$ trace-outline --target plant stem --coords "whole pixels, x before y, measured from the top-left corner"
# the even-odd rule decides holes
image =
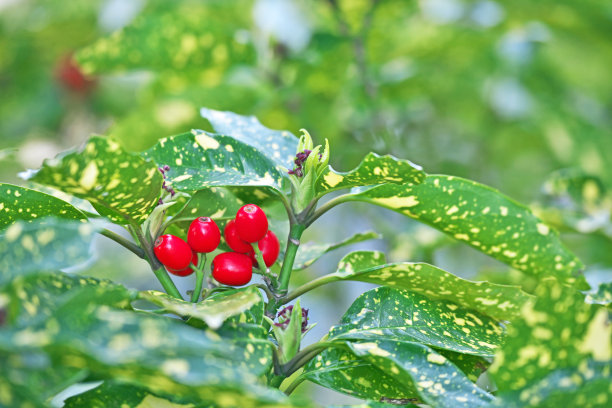
[[[262,276],[269,276],[267,268],[261,251],[258,246],[257,242],[253,243],[250,243],[254,251],[258,264],[258,268],[260,271]]]
[[[137,237],[140,244],[145,253],[145,256],[158,280],[166,292],[173,297],[183,300],[182,296],[169,276],[162,264],[158,261],[153,252],[152,246],[143,234],[138,224],[130,224],[130,231]]]
[[[286,395],[290,395],[306,378],[304,378],[306,377],[301,375],[289,385],[284,391],[284,392]]]
[[[318,342],[308,346],[300,351],[288,362],[282,366],[282,371],[285,376],[289,376],[290,375],[309,362],[313,358],[319,354],[327,348],[341,345],[333,342]]]
[[[99,233],[104,236],[116,242],[132,252],[140,258],[145,259],[145,253],[143,249],[135,243],[134,243],[118,234],[114,232],[107,229],[102,229]]]
[[[281,295],[287,294],[289,283],[296,254],[300,244],[300,239],[302,234],[306,227],[302,224],[292,224],[291,226],[286,249],[279,277],[279,282],[278,293]]]
[[[169,276],[167,272],[163,266],[159,268],[154,270],[154,273],[158,279],[165,291],[170,295],[178,299],[184,300],[183,299],[180,293]]]
[[[202,254],[198,264],[195,269],[196,277],[196,285],[191,297],[191,302],[195,304],[198,300],[202,291],[203,282],[204,278],[204,272],[203,270],[206,264],[206,254]]]
[[[353,194],[344,194],[330,200],[325,203],[315,211],[313,215],[306,221],[306,227],[308,227],[322,215],[336,206],[343,203],[348,202],[355,200]]]
[[[279,193],[278,195],[286,210],[290,223],[292,224],[296,223],[296,219],[290,203],[287,198],[283,193]],[[292,183],[292,190],[293,192],[295,186]]]
[[[280,299],[279,302],[281,305],[289,302],[307,292],[325,284],[340,280],[341,278],[337,274],[333,273],[315,279],[299,287],[285,296]]]

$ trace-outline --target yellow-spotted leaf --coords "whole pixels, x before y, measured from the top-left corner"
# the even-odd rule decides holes
[[[98,228],[92,224],[74,220],[65,220],[49,217],[44,219],[33,221],[29,223],[18,221],[0,233],[0,286],[16,277],[31,274],[43,270],[54,270],[61,269],[84,263],[91,257],[90,247],[92,239]]]
[[[195,191],[210,187],[221,186],[241,186],[268,187],[280,190],[285,170],[255,148],[229,136],[212,134],[199,130],[192,130],[191,132],[162,139],[151,149],[143,153],[145,157],[153,159],[159,166],[167,165],[171,168],[166,173],[167,178],[166,182],[176,190],[181,191]]]
[[[362,233],[358,233],[340,242],[332,244],[319,244],[312,242],[308,242],[300,245],[294,263],[293,270],[299,270],[304,269],[308,267],[325,254],[339,248],[373,239],[377,239],[381,238],[381,235],[372,231]]]
[[[185,399],[179,402],[172,402],[165,398],[162,398],[143,388],[109,380],[95,388],[78,395],[68,398],[65,402],[64,408],[75,408],[90,407],[101,408],[110,407],[133,408],[147,408],[151,407],[168,408],[202,408],[213,407],[207,401],[195,398]],[[244,390],[229,389],[219,394],[223,401],[230,402],[237,407],[251,406],[256,407],[269,407],[288,408],[305,406],[292,403],[288,398],[284,398],[278,390],[270,390],[263,387],[251,387]]]
[[[386,339],[416,342],[438,349],[484,357],[492,357],[503,340],[503,330],[499,323],[490,318],[462,308],[453,303],[433,300],[425,296],[405,290],[399,290],[388,287],[378,287],[359,296],[344,315],[339,325],[332,327],[328,335],[329,340],[346,339],[364,341]]]
[[[417,406],[411,403],[411,400],[393,399],[382,399],[386,402],[368,401],[358,405],[337,405],[327,406],[327,408],[396,408],[399,406],[407,408],[417,408]]]
[[[220,76],[234,63],[254,61],[255,56],[252,44],[248,41],[239,41],[236,32],[240,26],[240,15],[235,13],[234,6],[246,11],[248,3],[243,1],[229,3],[223,2],[161,2],[149,3],[147,7],[132,23],[121,30],[97,41],[77,53],[77,58],[86,73],[103,73],[137,69],[148,69],[156,71],[181,71],[184,77],[189,71],[198,74],[197,78],[207,81],[218,81]],[[243,22],[245,30],[249,28],[250,21],[246,12]],[[230,19],[233,24],[227,24]]]
[[[353,354],[392,376],[399,382],[406,384],[412,384],[421,400],[428,405],[436,407],[451,408],[463,407],[467,408],[480,407],[487,407],[493,400],[493,396],[473,384],[457,367],[444,357],[425,345],[417,343],[383,339],[374,341],[362,342],[348,342],[347,344]]]
[[[152,290],[140,292],[139,298],[146,300],[163,308],[170,313],[183,317],[188,317],[202,320],[206,325],[212,329],[217,329],[229,318],[240,314],[258,305],[263,312],[263,299],[258,289],[252,286],[246,288],[233,290],[228,293],[223,293],[219,296],[206,299],[198,303],[194,303],[188,302],[174,298],[164,293]]]
[[[301,377],[319,385],[357,398],[379,400],[386,398],[393,399],[419,399],[415,388],[411,382],[404,382],[395,378],[392,374],[378,368],[365,360],[361,359],[349,350],[339,347],[334,347],[326,350],[314,358],[306,365]]]
[[[431,299],[449,301],[465,309],[474,311],[493,318],[499,321],[512,320],[520,315],[521,307],[532,297],[517,287],[495,284],[488,282],[474,282],[460,278],[448,272],[429,264],[408,262],[386,263],[383,253],[375,251],[355,251],[345,256],[339,263],[337,271],[318,279],[326,283],[344,280],[352,280],[378,284],[406,290],[424,295]]]
[[[42,168],[29,177],[31,181],[55,187],[75,196],[88,200],[99,213],[118,223],[143,222],[158,203],[163,177],[153,162],[144,159],[138,155],[124,151],[118,143],[106,138],[94,136],[86,144],[83,149],[67,153],[54,159],[45,161]]]
[[[209,121],[217,133],[231,136],[236,139],[246,144],[251,145],[276,163],[288,169],[293,168],[298,143],[298,139],[290,131],[269,129],[261,124],[255,116],[243,116],[227,111],[221,111],[205,108],[201,108],[200,112],[202,117]]]
[[[11,373],[27,364],[33,352],[44,352],[46,358],[38,362],[38,369],[56,366],[84,370],[97,379],[113,379],[138,386],[171,400],[192,398],[211,404],[226,394],[229,402],[234,397],[236,402],[228,405],[240,406],[243,397],[245,406],[255,406],[260,399],[264,405],[286,401],[284,395],[259,386],[258,376],[267,372],[272,362],[272,346],[261,327],[227,332],[222,336],[212,331],[193,329],[180,320],[102,306],[100,300],[105,294],[84,290],[60,297],[53,315],[45,319],[35,320],[24,327],[10,325],[0,330],[0,356],[11,354],[10,364],[3,367],[4,372]],[[38,296],[34,288],[23,294],[30,297]]]
[[[555,276],[564,283],[573,284],[582,289],[589,288],[581,272],[583,266],[579,259],[564,246],[557,233],[539,219],[526,207],[507,197],[495,189],[462,178],[440,175],[428,176],[423,183],[416,185],[398,185],[390,184],[378,186],[352,195],[349,200],[369,202],[398,212],[427,224],[525,273],[540,277]]]
[[[10,184],[6,184],[0,183],[0,230],[5,228],[18,220],[25,221],[34,220],[48,216],[54,216],[67,219],[77,220],[86,218],[83,213],[70,204],[52,196],[38,191]]]
[[[504,406],[539,407],[570,406],[582,406],[605,407],[612,403],[610,390],[612,367],[612,311],[601,305],[585,303],[584,295],[549,279],[542,282],[536,291],[537,298],[523,307],[523,319],[518,320],[508,327],[508,337],[503,347],[497,354],[490,371],[499,390],[500,404]]]
[[[355,169],[345,173],[335,171],[331,166],[319,177],[316,187],[316,193],[320,196],[336,190],[345,189],[360,186],[367,186],[387,183],[396,184],[418,184],[424,181],[426,176],[421,167],[407,160],[398,159],[390,155],[381,156],[375,153],[369,153]]]

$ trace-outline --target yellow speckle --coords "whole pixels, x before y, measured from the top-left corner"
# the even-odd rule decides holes
[[[94,161],[91,161],[85,168],[79,181],[80,185],[87,190],[90,190],[96,185],[98,173],[98,168]]]
[[[12,225],[6,230],[5,237],[5,238],[8,242],[12,242],[14,241],[18,238],[21,233],[23,228],[21,224],[17,223]]]
[[[451,215],[459,211],[459,208],[456,206],[454,205],[448,209],[446,213],[447,215]]]
[[[234,152],[234,151],[233,147],[229,144],[227,144],[226,146],[225,144],[225,149],[229,152]]]
[[[427,355],[427,361],[432,362],[430,363],[440,364],[440,365],[445,363],[446,361],[446,359],[443,355],[431,353]]]
[[[546,235],[548,234],[550,230],[548,226],[542,223],[538,223],[537,226],[537,231],[542,235]]]
[[[324,176],[324,180],[327,185],[332,188],[339,184],[343,179],[344,177],[335,173],[331,171],[328,171]]]
[[[612,335],[612,325],[608,320],[608,311],[602,307],[595,315],[588,326],[587,332],[580,346],[580,351],[587,353],[592,353],[593,357],[596,361],[608,361],[612,356],[612,344],[609,339]]]
[[[50,230],[44,230],[38,233],[37,238],[38,243],[44,246],[45,245],[52,241],[55,235],[55,233],[53,230],[49,229]]]
[[[184,376],[188,374],[189,370],[189,365],[187,361],[183,359],[169,359],[164,362],[161,366],[162,371],[167,374],[170,375]]]
[[[507,216],[508,214],[508,208],[504,206],[500,206],[500,214],[503,216]]]
[[[220,145],[218,141],[211,137],[206,135],[207,134],[199,134],[195,136],[196,142],[202,147],[207,150],[210,149],[215,149],[219,148]]]
[[[374,199],[377,203],[394,208],[399,208],[412,207],[418,205],[419,203],[415,196],[400,197],[378,198]]]
[[[175,161],[175,162],[177,166],[181,166],[182,164],[182,160],[181,158],[177,158]]]

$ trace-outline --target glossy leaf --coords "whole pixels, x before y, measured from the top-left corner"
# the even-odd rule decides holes
[[[412,163],[407,160],[398,159],[390,155],[381,156],[375,153],[369,153],[356,168],[348,172],[337,172],[331,166],[319,177],[316,187],[317,195],[321,196],[333,191],[359,186],[367,186],[387,183],[396,184],[418,184],[424,181],[426,176],[421,167]]]
[[[553,383],[547,383],[547,379],[557,382],[560,393],[582,393],[590,388],[587,382],[582,389],[582,379],[599,381],[594,378],[596,371],[594,367],[598,366],[599,375],[609,376],[612,365],[612,329],[610,310],[600,305],[588,304],[584,302],[584,295],[554,281],[546,280],[541,283],[537,291],[538,299],[525,305],[522,311],[524,317],[508,327],[508,337],[502,349],[498,352],[490,371],[501,395],[509,393],[519,398],[515,403],[522,402],[526,404],[537,405],[552,393]],[[600,401],[605,393],[609,396],[609,386],[594,385],[593,394],[583,395],[590,400]]]
[[[398,406],[412,408],[416,408],[417,406],[409,402],[409,400],[400,400],[396,399],[394,400],[384,400],[388,402],[367,401],[361,404],[357,405],[335,405],[329,406],[326,408],[397,408]]]
[[[588,288],[581,273],[583,265],[562,243],[557,233],[541,221],[526,207],[507,197],[495,189],[471,181],[451,176],[431,175],[420,185],[382,185],[354,194],[350,199],[356,201],[364,201],[390,209],[425,223],[523,272],[542,277],[553,275],[563,282],[576,285],[580,288]]]
[[[388,287],[380,287],[366,292],[357,298],[342,318],[340,324],[333,327],[328,335],[329,340],[344,339],[364,341],[385,339],[399,341],[418,342],[434,348],[491,358],[503,340],[503,330],[499,323],[485,316],[460,308],[454,303],[432,300],[425,296],[405,290],[399,290]]]
[[[236,139],[255,148],[279,165],[289,169],[293,168],[298,142],[298,138],[288,131],[284,130],[276,130],[270,129],[262,125],[256,117],[252,116],[244,116],[228,111],[221,111],[205,108],[201,108],[200,115],[209,121],[217,133],[231,136]]]
[[[256,149],[229,136],[211,134],[200,130],[192,130],[192,132],[161,139],[158,144],[143,154],[146,158],[152,158],[159,166],[168,165],[170,169],[166,174],[168,183],[177,191],[195,191],[214,186],[262,186],[280,189],[284,170]]]
[[[177,299],[162,292],[152,290],[140,292],[139,298],[154,303],[168,311],[182,317],[190,317],[202,320],[212,329],[217,329],[229,318],[240,314],[258,305],[262,308],[263,300],[259,290],[252,286],[241,289],[237,289],[229,291],[231,293],[224,292],[222,296],[215,297],[206,299],[198,303],[193,303]]]
[[[401,399],[418,398],[415,388],[411,382],[404,382],[395,378],[392,374],[380,369],[367,361],[359,358],[349,350],[336,347],[325,350],[306,365],[301,376],[310,381],[330,389],[359,398],[379,400],[383,398],[392,398]]]
[[[28,223],[19,221],[0,233],[0,252],[2,256],[0,260],[0,286],[18,276],[23,276],[43,270],[53,270],[65,268],[83,263],[91,257],[90,248],[92,238],[97,229],[93,224],[76,221],[62,220],[50,217]]]
[[[500,321],[511,320],[519,315],[521,307],[532,297],[516,287],[501,285],[485,282],[474,282],[460,278],[450,273],[429,264],[404,262],[386,264],[384,254],[374,251],[356,251],[347,255],[340,261],[337,271],[321,278],[325,283],[344,280],[353,280],[378,284],[422,294],[429,298],[450,301],[468,310],[472,310]]]
[[[131,153],[126,152],[115,142],[106,138],[94,136],[86,144],[83,149],[67,153],[52,160],[46,160],[42,168],[30,175],[29,179],[37,183],[45,184],[90,201],[99,213],[109,218],[114,222],[124,224],[132,221],[142,223],[157,204],[163,179],[161,174],[153,163]]]
[[[367,342],[346,343],[354,354],[393,376],[397,380],[414,385],[418,394],[425,403],[438,407],[484,407],[494,400],[492,396],[476,386],[450,362],[427,346],[418,343],[387,340],[386,339]]]
[[[34,220],[48,216],[54,216],[69,219],[73,219],[77,220],[86,218],[84,214],[70,204],[52,196],[38,191],[14,185],[0,183],[0,230],[12,224],[18,220],[25,221]]]
[[[300,270],[308,267],[325,254],[339,248],[368,240],[381,238],[381,235],[372,231],[362,233],[358,233],[340,242],[332,244],[319,244],[312,242],[308,242],[301,244],[298,250],[293,268],[295,270]]]
[[[93,408],[118,407],[133,408],[137,407],[148,398],[147,405],[153,402],[157,404],[162,403],[168,407],[174,406],[168,401],[155,401],[159,399],[143,389],[130,385],[115,383],[111,381],[107,381],[94,388],[85,392],[71,397],[65,400],[64,404],[64,408],[70,408],[89,407]],[[176,408],[182,405],[175,405]]]

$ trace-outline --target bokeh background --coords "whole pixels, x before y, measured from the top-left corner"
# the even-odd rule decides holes
[[[93,133],[112,136],[132,151],[147,149],[160,137],[209,126],[198,114],[201,106],[257,116],[268,127],[293,131],[306,127],[318,142],[329,137],[332,153],[331,164],[338,170],[352,169],[368,151],[394,155],[421,164],[428,173],[453,174],[487,184],[532,207],[545,220],[562,232],[565,243],[587,264],[586,276],[592,285],[612,279],[612,226],[610,221],[612,174],[612,3],[601,0],[511,0],[175,0],[0,0],[0,181],[24,184],[16,175],[27,168],[38,168],[42,160],[83,142]],[[535,283],[495,261],[424,226],[387,211],[354,204],[330,212],[307,233],[306,240],[334,241],[370,229],[380,232],[384,238],[354,246],[387,251],[391,260],[427,261],[461,276],[504,283],[521,282],[526,289]],[[159,288],[145,263],[102,237],[96,243],[96,258],[85,268],[87,274],[115,279],[135,288]],[[318,326],[307,336],[307,343],[319,339],[367,285],[333,284],[305,297],[303,303]],[[297,284],[333,270],[342,253],[330,255],[294,278]],[[326,402],[345,402],[348,398],[316,388],[315,399]],[[188,278],[178,284],[185,289],[193,284]]]

